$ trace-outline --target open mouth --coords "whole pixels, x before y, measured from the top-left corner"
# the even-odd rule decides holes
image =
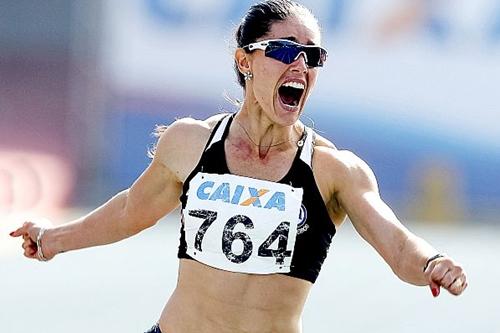
[[[291,82],[286,82],[278,89],[278,93],[282,103],[287,106],[294,107],[298,106],[305,89],[304,83],[295,82],[289,81]]]

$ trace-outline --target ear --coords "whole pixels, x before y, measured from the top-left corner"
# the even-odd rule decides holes
[[[235,52],[235,61],[237,65],[239,70],[241,73],[245,73],[251,71],[250,60],[250,54],[246,53],[242,48],[238,48]]]

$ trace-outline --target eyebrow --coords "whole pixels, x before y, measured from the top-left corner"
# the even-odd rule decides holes
[[[282,39],[289,40],[300,44],[300,43],[297,38],[293,36],[291,36],[287,37],[279,38]],[[313,41],[309,40],[308,40],[306,45],[316,45]]]

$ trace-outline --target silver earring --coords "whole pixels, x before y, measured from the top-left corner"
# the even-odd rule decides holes
[[[245,81],[250,81],[253,77],[253,73],[249,71],[248,71],[244,73],[243,72],[244,78]]]

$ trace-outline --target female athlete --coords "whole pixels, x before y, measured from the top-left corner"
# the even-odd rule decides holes
[[[400,279],[415,285],[429,285],[435,297],[441,287],[458,296],[467,286],[465,271],[452,258],[438,253],[433,247],[407,230],[380,197],[375,178],[370,168],[350,151],[337,150],[332,143],[301,123],[299,118],[315,85],[318,73],[327,59],[327,52],[321,45],[321,35],[317,20],[303,5],[287,0],[270,0],[251,6],[236,31],[235,69],[244,92],[244,98],[237,113],[216,115],[205,120],[185,119],[177,120],[161,132],[151,164],[130,188],[120,193],[86,216],[67,224],[46,230],[29,221],[10,235],[23,238],[24,256],[46,261],[63,252],[121,241],[153,225],[180,204],[182,208],[181,234],[178,255],[180,259],[178,282],[157,323],[149,332],[180,333],[268,332],[301,333],[301,314],[308,294],[319,273],[336,230],[348,216],[361,236],[374,247]]]

